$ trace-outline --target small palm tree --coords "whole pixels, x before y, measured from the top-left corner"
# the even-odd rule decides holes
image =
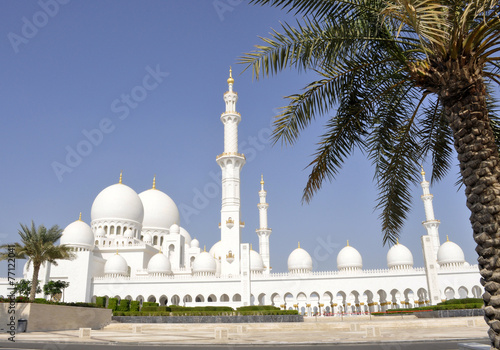
[[[295,27],[284,23],[281,32],[275,31],[251,52],[244,55],[239,61],[252,69],[255,77],[272,75],[290,67],[318,72],[320,78],[306,86],[305,91],[288,97],[289,103],[275,121],[274,142],[294,144],[302,132],[316,118],[330,114],[313,160],[310,164],[311,172],[302,199],[308,203],[325,181],[333,179],[340,170],[345,159],[359,148],[373,163],[380,194],[377,206],[380,210],[385,242],[396,241],[411,205],[410,186],[419,182],[420,164],[429,156],[433,160],[432,181],[439,180],[448,172],[452,163],[453,145],[457,153],[462,181],[471,215],[470,219],[479,257],[478,261],[484,289],[485,317],[490,327],[489,335],[493,346],[500,349],[500,165],[500,121],[495,114],[491,91],[500,84],[500,4],[498,0],[253,0],[254,4],[269,4],[303,16]]]
[[[0,253],[0,260],[6,260],[10,257],[8,249],[12,247],[16,259],[28,259],[28,267],[33,263],[33,271],[31,289],[29,299],[34,301],[38,285],[38,277],[40,268],[45,262],[49,262],[57,266],[57,260],[64,259],[73,259],[75,256],[70,247],[63,245],[54,245],[62,235],[62,230],[56,224],[49,229],[42,225],[36,227],[32,220],[31,227],[21,224],[21,228],[18,232],[21,238],[21,243],[5,244],[0,246],[4,251]]]

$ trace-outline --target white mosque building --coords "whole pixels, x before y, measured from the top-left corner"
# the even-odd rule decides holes
[[[171,198],[157,188],[154,179],[152,188],[138,194],[122,182],[121,173],[119,182],[104,189],[97,196],[92,204],[90,225],[80,219],[65,227],[60,243],[73,247],[77,257],[70,261],[60,261],[57,266],[47,264],[40,270],[40,280],[44,283],[49,280],[63,280],[71,283],[64,293],[64,301],[94,301],[97,295],[122,299],[158,302],[162,305],[177,305],[192,306],[215,305],[237,307],[247,305],[273,305],[288,309],[296,309],[303,313],[349,313],[383,311],[393,308],[433,305],[445,299],[482,296],[478,266],[465,262],[463,250],[456,244],[448,240],[441,245],[438,230],[440,221],[435,219],[429,185],[422,170],[422,185],[426,220],[423,224],[428,232],[421,239],[425,267],[414,267],[412,251],[400,243],[394,245],[387,251],[387,269],[371,270],[363,269],[362,255],[349,243],[337,254],[337,271],[313,271],[313,261],[310,254],[299,246],[288,255],[288,273],[275,273],[271,272],[270,237],[272,231],[268,226],[266,192],[261,178],[258,207],[260,220],[256,230],[259,240],[258,252],[242,240],[241,230],[245,224],[241,221],[240,202],[240,172],[245,163],[245,156],[238,152],[238,126],[242,118],[236,111],[237,94],[233,89],[234,80],[230,74],[227,91],[224,95],[225,111],[220,118],[224,126],[224,152],[215,158],[222,170],[222,202],[220,222],[220,240],[208,251],[181,226],[178,208]],[[0,279],[0,295],[9,295],[7,279]],[[24,268],[25,278],[31,278],[31,270]]]

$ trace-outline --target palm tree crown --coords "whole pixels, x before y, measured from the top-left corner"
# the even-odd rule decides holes
[[[467,1],[355,0],[256,0],[252,2],[282,7],[306,16],[296,27],[284,24],[282,34],[276,31],[252,52],[245,54],[239,61],[252,69],[256,78],[271,75],[289,67],[316,71],[322,78],[307,85],[303,93],[288,96],[289,103],[275,121],[274,141],[293,145],[302,131],[316,118],[337,109],[326,125],[326,132],[322,135],[313,161],[309,164],[312,169],[302,200],[309,202],[315,192],[320,189],[325,179],[333,179],[348,156],[358,147],[373,161],[380,193],[378,208],[382,210],[381,215],[384,240],[395,242],[411,205],[410,185],[419,181],[420,164],[430,154],[434,165],[432,175],[432,181],[440,179],[450,170],[453,138],[445,110],[447,100],[455,101],[468,92],[478,82],[500,82],[498,56],[500,37],[499,5],[497,1]],[[498,121],[491,109],[489,117],[495,136],[499,136]]]

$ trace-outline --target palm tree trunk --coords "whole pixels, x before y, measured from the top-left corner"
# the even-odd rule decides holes
[[[500,350],[500,186],[499,182],[500,170],[500,162],[499,153],[488,116],[485,87],[481,78],[471,83],[470,76],[452,79],[456,83],[455,87],[459,94],[453,93],[446,95],[446,90],[440,94],[444,105],[448,121],[453,131],[458,158],[467,201],[467,206],[471,212],[470,220],[473,230],[473,236],[477,245],[476,249],[481,277],[481,283],[485,290],[483,297],[485,305],[485,319],[490,327],[488,333],[493,347]]]
[[[34,301],[36,295],[36,291],[38,286],[38,277],[40,268],[40,264],[33,264],[32,287],[31,285],[31,287],[29,299],[30,301]]]

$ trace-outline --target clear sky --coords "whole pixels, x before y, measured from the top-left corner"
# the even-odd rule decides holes
[[[155,173],[157,188],[167,193],[177,204],[181,212],[181,224],[208,249],[219,240],[220,198],[219,168],[214,158],[223,151],[223,127],[219,118],[224,109],[223,94],[227,89],[228,68],[232,66],[239,99],[236,109],[243,115],[239,129],[240,149],[248,157],[241,176],[242,217],[246,224],[242,240],[259,246],[255,230],[258,226],[258,193],[261,172],[268,192],[271,262],[274,272],[285,272],[288,254],[300,243],[312,255],[316,269],[336,270],[336,254],[349,241],[362,255],[365,268],[385,268],[387,247],[383,246],[378,213],[374,209],[377,194],[370,162],[359,153],[349,160],[335,182],[326,185],[309,205],[301,205],[301,197],[308,173],[307,167],[325,120],[318,120],[292,148],[271,147],[268,139],[272,118],[285,102],[283,96],[295,93],[316,77],[312,74],[300,74],[292,70],[263,81],[252,81],[251,72],[236,64],[237,58],[260,43],[258,36],[267,36],[271,28],[280,29],[279,21],[293,21],[292,17],[277,9],[253,6],[237,0],[165,1],[58,0],[22,1],[0,1],[0,112],[2,124],[0,131],[0,239],[2,244],[17,241],[19,224],[34,220],[37,224],[66,226],[81,216],[89,224],[92,201],[100,191],[117,182],[122,169],[123,182],[139,193],[150,188]],[[467,261],[475,264],[476,256],[463,191],[454,186],[458,171],[456,166],[444,181],[432,187],[436,217],[441,220],[440,234],[442,243],[447,235],[462,247]],[[426,232],[420,222],[425,221],[420,187],[414,187],[414,209],[403,230],[401,240],[413,253],[416,266],[423,266],[420,238]],[[0,275],[6,275],[6,266],[3,262]]]

